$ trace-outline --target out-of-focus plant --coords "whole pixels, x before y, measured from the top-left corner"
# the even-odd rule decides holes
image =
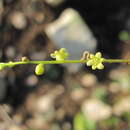
[[[96,130],[96,122],[90,119],[87,119],[84,115],[84,114],[80,112],[81,113],[77,113],[74,118],[74,130]]]

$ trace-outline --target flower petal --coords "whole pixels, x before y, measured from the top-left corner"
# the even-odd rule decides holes
[[[66,48],[62,48],[58,51],[61,53],[66,53],[66,51],[67,53]]]
[[[101,63],[100,62],[97,66],[98,69],[104,69],[104,65]]]
[[[95,55],[95,57],[100,58],[101,58],[102,54],[99,52],[98,51]]]
[[[90,66],[94,64],[94,61],[92,60],[88,60],[87,62],[87,66]]]
[[[56,58],[55,54],[53,53],[49,55],[53,58]]]
[[[96,65],[92,65],[92,70],[94,70],[98,67]]]
[[[92,54],[90,54],[90,59],[96,57]]]

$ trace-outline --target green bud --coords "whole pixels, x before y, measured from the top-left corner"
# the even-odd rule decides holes
[[[35,74],[38,75],[42,75],[44,73],[45,69],[44,68],[44,64],[38,64],[35,69]]]
[[[0,70],[2,70],[6,67],[4,63],[0,63]]]

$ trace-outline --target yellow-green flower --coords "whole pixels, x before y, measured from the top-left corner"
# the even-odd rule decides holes
[[[92,68],[93,70],[98,69],[104,69],[104,65],[102,63],[104,59],[103,57],[102,59],[102,54],[99,52],[98,51],[95,55],[91,54],[90,55],[90,56],[87,62],[87,66],[92,66]]]
[[[61,61],[67,59],[69,55],[69,54],[66,50],[65,48],[62,48],[58,51],[56,51],[50,55],[51,57],[56,59],[57,61]]]

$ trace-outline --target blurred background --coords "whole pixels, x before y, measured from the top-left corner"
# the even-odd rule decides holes
[[[35,65],[22,65],[0,71],[0,130],[130,130],[130,66],[125,64],[105,64],[105,69],[92,71],[91,68],[78,64],[70,64],[68,65],[46,65],[45,74],[41,76],[36,76],[34,72]],[[80,59],[84,51],[88,51],[94,53],[98,51],[102,52],[104,58],[117,58],[130,59],[130,0],[84,0],[86,1],[80,0],[0,0],[0,62],[16,61],[20,61],[22,56],[26,56],[31,60],[52,60],[49,55],[55,50],[64,47],[70,52],[70,59]]]

